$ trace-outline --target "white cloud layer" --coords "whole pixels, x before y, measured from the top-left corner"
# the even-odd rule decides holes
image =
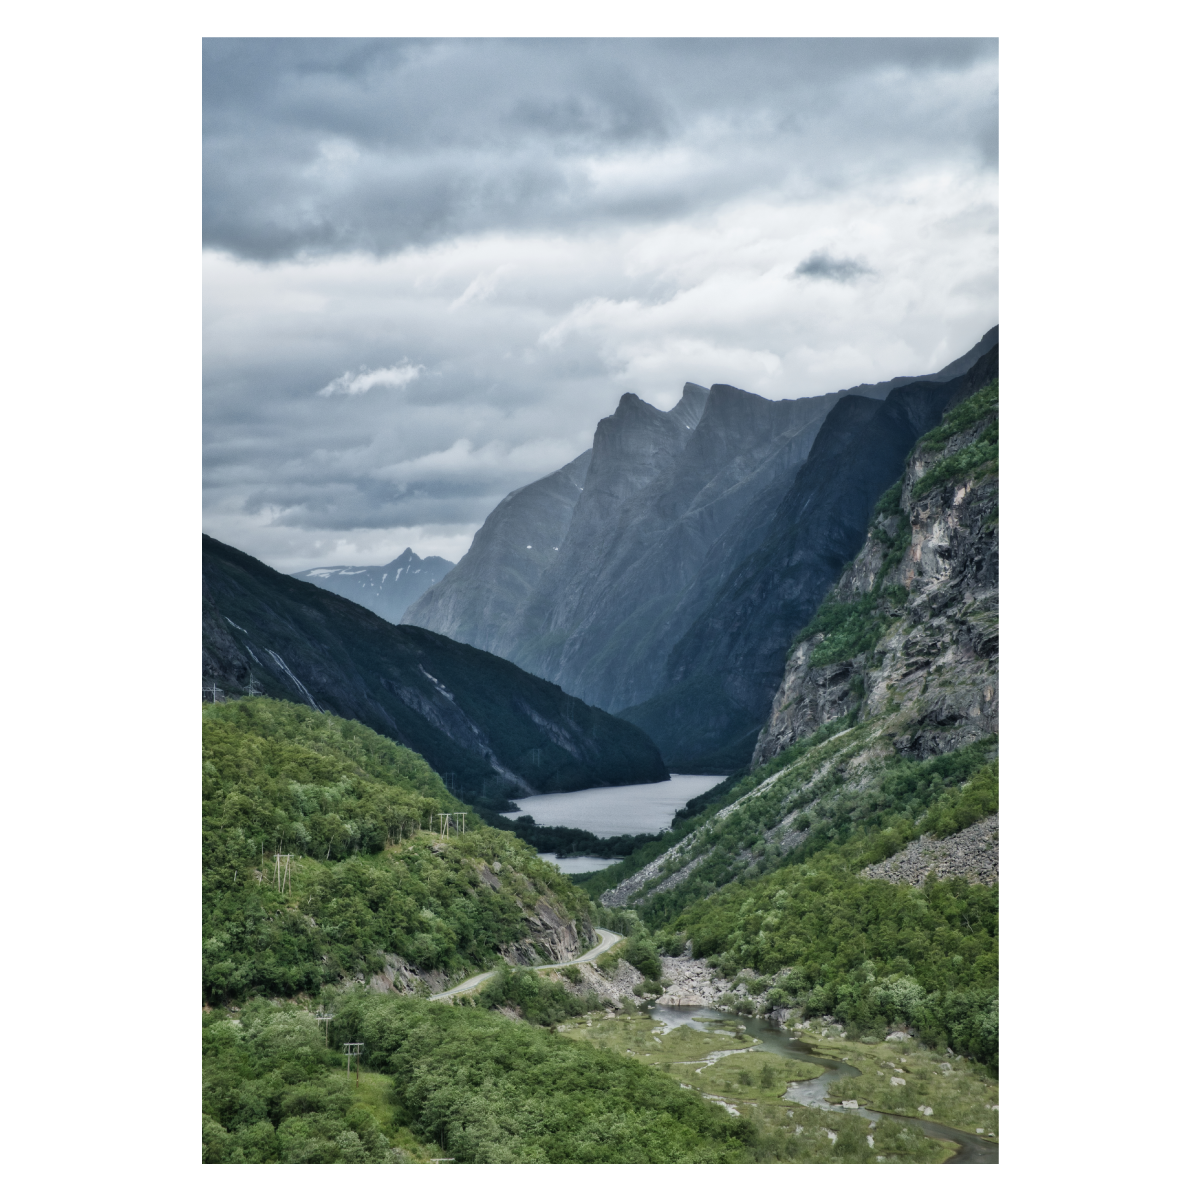
[[[389,367],[370,370],[364,366],[356,373],[348,370],[320,390],[317,395],[328,396],[338,393],[349,395],[357,395],[365,393],[374,387],[385,387],[402,389],[418,377],[424,366],[399,363]]]
[[[326,128],[305,169],[277,186],[275,226],[256,225],[271,254],[253,249],[257,202],[213,184],[207,205],[212,225],[241,221],[242,239],[212,235],[206,255],[206,530],[289,570],[413,550],[457,558],[498,499],[578,455],[626,389],[665,409],[677,400],[684,383],[731,383],[777,400],[936,369],[966,350],[997,320],[996,175],[987,149],[994,126],[995,53],[893,53],[851,62],[843,79],[832,69],[845,49],[805,50],[814,77],[827,83],[774,98],[762,90],[697,88],[680,61],[721,79],[720,46],[631,49],[623,79],[642,98],[621,125],[621,98],[596,99],[597,78],[560,82],[557,106],[538,108],[536,79],[509,77],[503,97],[512,161],[485,196],[477,188],[500,159],[473,122],[492,120],[470,98],[479,81],[461,74],[459,92],[438,83],[404,145],[357,127],[374,94],[405,87],[404,70],[378,61],[337,82],[288,83],[308,105],[306,121]],[[442,195],[455,220],[377,251],[387,219],[364,207],[363,189],[393,201],[396,222],[415,221],[411,188],[418,175]],[[317,183],[341,234],[280,251],[288,202],[314,212]],[[506,43],[459,56],[485,74],[517,54],[563,75],[554,53]],[[724,48],[726,73],[782,51],[738,43]],[[665,84],[653,72],[673,55]],[[233,177],[228,137],[221,169]],[[264,108],[243,108],[252,127]],[[554,190],[572,179],[569,203]],[[455,55],[439,51],[452,77]]]

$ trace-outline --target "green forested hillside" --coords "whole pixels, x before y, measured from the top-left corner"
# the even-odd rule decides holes
[[[539,902],[565,921],[587,917],[587,900],[572,884],[512,835],[486,827],[473,813],[466,818],[466,832],[440,837],[436,813],[462,809],[420,757],[361,725],[286,702],[260,698],[204,707],[204,984],[210,1001],[250,995],[290,995],[337,979],[381,972],[390,953],[416,968],[453,974],[492,964],[500,947],[529,937],[528,916]],[[282,892],[275,880],[275,853],[293,854],[288,888]],[[493,888],[482,879],[481,865],[499,863]]]

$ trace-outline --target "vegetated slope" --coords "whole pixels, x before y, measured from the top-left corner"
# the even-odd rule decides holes
[[[914,1024],[929,1041],[947,1040],[959,1050],[993,1063],[996,1055],[997,887],[976,885],[961,876],[913,888],[861,875],[924,835],[946,838],[999,810],[996,767],[997,691],[997,383],[971,395],[915,446],[901,479],[878,503],[870,538],[797,640],[759,745],[758,765],[703,814],[685,821],[656,849],[649,847],[589,880],[585,886],[607,906],[637,905],[645,920],[667,936],[691,938],[694,950],[733,974],[744,968],[767,975],[763,1005],[835,1014],[866,1034],[900,1021]]]
[[[392,1077],[390,1130],[332,1070],[317,1024],[308,1012],[249,1007],[237,1026],[222,1012],[206,1019],[204,1147],[206,1162],[397,1162],[406,1158],[386,1137],[399,1126],[458,1163],[746,1162],[755,1160],[756,1130],[659,1072],[610,1052],[483,1010],[361,994],[342,999],[330,1031],[330,1043],[363,1042],[362,1067]]]
[[[612,416],[600,421],[583,477],[577,463],[508,497],[479,532],[465,559],[408,611],[406,619],[494,651],[610,711],[625,713],[671,748],[664,754],[674,769],[732,769],[746,764],[778,679],[788,639],[858,547],[874,500],[895,476],[914,437],[940,413],[931,396],[946,404],[962,393],[941,384],[959,378],[995,345],[998,331],[992,329],[970,352],[920,384],[904,378],[856,389],[859,399],[845,406],[847,391],[807,399],[771,401],[723,384],[707,390],[688,383],[677,407],[665,413],[627,393]],[[796,487],[827,413],[846,407],[835,427],[877,412],[885,398],[917,386],[883,414],[900,413],[889,432],[884,418],[862,429],[860,444],[835,462],[823,460],[833,475],[809,472],[809,491],[798,497]],[[761,586],[763,568],[785,559],[779,595]],[[745,638],[730,637],[726,611],[732,603]],[[752,555],[769,542],[767,559]]]
[[[650,733],[670,764],[677,768],[737,767],[748,760],[781,678],[785,654],[796,629],[810,620],[826,591],[863,544],[876,500],[899,475],[916,440],[940,421],[942,413],[995,378],[998,372],[998,346],[994,346],[962,377],[946,382],[917,382],[894,390],[884,402],[853,396],[844,397],[826,419],[808,457],[775,510],[758,547],[726,575],[718,595],[671,649],[664,690],[650,701],[620,713]]]
[[[207,537],[204,541],[204,677],[231,695],[251,689],[354,719],[421,754],[447,780],[458,798],[503,810],[512,796],[662,780],[669,776],[653,743],[643,732],[490,654],[412,626],[393,626],[355,603],[279,573],[245,554]]]
[[[396,994],[421,989],[506,959],[513,962],[560,961],[594,941],[586,896],[517,838],[484,825],[474,813],[466,814],[464,830],[443,835],[437,814],[462,810],[421,757],[359,724],[287,702],[258,698],[204,705],[203,896],[205,996],[212,1002],[253,995],[288,995],[355,978]],[[276,854],[294,856],[277,865]]]
[[[455,564],[435,555],[423,559],[407,547],[402,554],[384,566],[346,566],[318,567],[292,573],[292,577],[311,583],[354,601],[392,623],[399,623],[406,609],[450,570]]]

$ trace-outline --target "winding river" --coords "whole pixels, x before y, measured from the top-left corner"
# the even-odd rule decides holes
[[[829,1086],[837,1080],[859,1076],[858,1069],[840,1060],[816,1055],[797,1047],[801,1044],[791,1036],[763,1019],[739,1016],[735,1019],[768,1050],[786,1058],[797,1059],[824,1068],[824,1073],[816,1079],[790,1084],[784,1098],[806,1107],[856,1113],[866,1119],[877,1119],[884,1116],[915,1127],[928,1137],[952,1141],[959,1146],[958,1152],[946,1161],[950,1164],[998,1164],[999,1147],[997,1142],[925,1119],[876,1112],[866,1108],[848,1109],[828,1104],[826,1097]],[[729,1021],[730,1014],[713,1008],[656,1005],[652,1014],[671,1029],[688,1023],[702,1030],[706,1027],[698,1022],[705,1020]]]

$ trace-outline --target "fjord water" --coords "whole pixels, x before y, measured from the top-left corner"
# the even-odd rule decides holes
[[[531,815],[538,825],[554,825],[585,830],[602,837],[624,834],[657,833],[669,827],[674,813],[691,799],[711,789],[727,777],[722,775],[673,775],[667,782],[587,789],[575,792],[538,795],[516,801],[518,812],[509,816]]]
[[[865,1107],[854,1110],[846,1110],[828,1103],[826,1097],[829,1086],[837,1080],[860,1075],[858,1069],[839,1059],[811,1053],[812,1047],[764,1019],[745,1016],[732,1017],[730,1013],[708,1007],[655,1005],[651,1015],[665,1024],[668,1030],[687,1024],[702,1030],[706,1029],[704,1022],[736,1020],[750,1035],[762,1042],[762,1048],[786,1058],[798,1059],[824,1068],[825,1073],[814,1079],[790,1084],[784,1098],[808,1108],[836,1108],[840,1112],[849,1112],[871,1121],[885,1115],[899,1122],[913,1126],[929,1137],[955,1142],[960,1148],[946,1165],[998,1163],[999,1146],[997,1142],[926,1119],[880,1113]]]

